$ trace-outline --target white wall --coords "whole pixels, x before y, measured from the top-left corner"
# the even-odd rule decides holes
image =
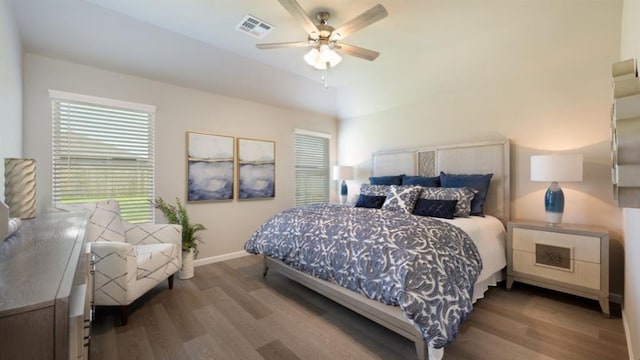
[[[193,222],[202,223],[209,230],[201,234],[204,243],[199,248],[200,252],[199,259],[241,251],[243,244],[258,226],[275,213],[293,205],[294,188],[293,155],[293,130],[297,127],[331,134],[335,140],[337,128],[337,120],[326,115],[266,105],[185,88],[150,80],[27,53],[24,58],[24,101],[25,155],[38,159],[37,190],[39,212],[51,202],[51,112],[48,90],[52,89],[114,99],[148,104],[157,106],[156,121],[156,164],[155,187],[156,195],[172,201],[176,196],[185,199],[186,131],[194,131],[238,137],[276,140],[276,198],[271,200],[193,203],[186,205]],[[331,152],[331,158],[335,160],[335,144]]]
[[[623,319],[627,330],[627,336],[631,359],[636,360],[640,359],[640,260],[640,213],[640,209],[624,209],[625,260],[625,270]],[[623,6],[620,60],[632,58],[640,59],[640,2],[636,0],[625,0]]]
[[[398,93],[407,95],[405,105],[345,119],[340,123],[339,163],[357,165],[356,173],[360,181],[367,181],[370,169],[370,153],[381,150],[506,137],[511,140],[512,197],[511,218],[544,221],[543,197],[548,184],[530,182],[529,177],[530,155],[566,151],[584,153],[584,182],[561,184],[567,197],[563,222],[604,226],[610,230],[612,239],[611,291],[622,294],[622,216],[612,197],[610,177],[609,127],[611,100],[611,64],[619,59],[621,1],[542,1],[538,2],[512,2],[499,9],[478,7],[477,12],[462,12],[458,16],[483,18],[488,30],[467,34],[477,39],[472,52],[456,46],[453,38],[450,46],[434,49],[434,57],[446,53],[451,60],[451,67],[433,69],[415,64],[416,78],[406,79],[406,87],[394,84],[404,79],[390,79],[389,98],[398,98]],[[388,97],[384,94],[368,94],[364,88],[359,102],[369,101],[377,106]],[[350,183],[350,193],[357,192],[357,180]],[[504,47],[482,45],[494,41],[502,42]],[[501,49],[494,53],[485,53],[484,48]],[[349,102],[349,94],[339,94],[339,98]],[[443,19],[456,17],[452,14],[444,14]],[[434,74],[433,78],[423,76],[424,72]],[[497,26],[508,23],[508,28]]]
[[[0,108],[2,112],[0,119],[0,174],[4,174],[4,157],[22,157],[22,70],[21,61],[22,51],[18,32],[8,0],[0,0]],[[0,181],[0,199],[4,199],[4,181]]]
[[[632,209],[626,208],[624,212],[625,252],[625,280],[624,284],[625,290],[623,308],[623,318],[630,355],[630,359],[636,360],[640,359],[640,263],[638,259],[640,255],[640,209]]]

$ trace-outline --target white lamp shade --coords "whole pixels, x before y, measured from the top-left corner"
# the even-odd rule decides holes
[[[334,180],[349,180],[353,179],[354,175],[354,167],[352,166],[334,166],[333,169],[333,176]]]
[[[560,182],[579,182],[583,180],[583,154],[555,154],[553,155],[537,155],[531,156],[531,181]]]
[[[319,48],[314,48],[309,51],[304,57],[305,62],[310,65],[316,69],[321,70],[327,69],[327,62],[329,65],[329,67],[335,67],[343,58],[339,55],[327,45],[323,44]]]

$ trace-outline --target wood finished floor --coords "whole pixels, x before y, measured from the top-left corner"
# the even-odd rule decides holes
[[[128,326],[118,326],[118,314],[110,308],[99,308],[92,332],[91,360],[120,359],[222,359],[259,359],[274,360],[309,359],[416,359],[414,343],[273,272],[262,278],[262,257],[248,256],[196,268],[196,276],[189,280],[176,280],[173,291],[164,283],[151,291],[132,305]],[[612,307],[612,318],[608,319],[602,315],[596,302],[516,283],[510,292],[501,287],[492,288],[476,303],[473,313],[463,326],[455,342],[445,349],[445,359],[577,359],[629,359],[619,307]]]

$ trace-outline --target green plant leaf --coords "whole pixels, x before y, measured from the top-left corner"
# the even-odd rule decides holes
[[[177,224],[182,226],[182,250],[187,252],[190,248],[194,248],[194,255],[198,255],[198,243],[202,242],[197,234],[197,233],[207,229],[201,224],[191,224],[186,207],[177,196],[176,199],[176,205],[170,204],[160,197],[158,197],[154,200],[153,204],[155,208],[160,210],[170,224]]]

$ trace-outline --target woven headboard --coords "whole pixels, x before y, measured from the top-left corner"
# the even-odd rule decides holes
[[[484,212],[499,219],[506,225],[510,217],[510,166],[509,140],[461,144],[432,146],[394,151],[377,152],[372,155],[372,176],[395,175],[402,174],[424,176],[437,176],[441,171],[453,174],[493,174],[484,208]]]

